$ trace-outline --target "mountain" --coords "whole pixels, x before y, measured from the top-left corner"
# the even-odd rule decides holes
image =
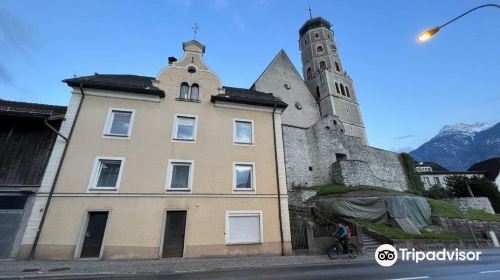
[[[436,136],[410,153],[417,161],[433,161],[447,168],[452,171],[462,171],[466,170],[474,163],[494,157],[500,157],[500,122],[494,125],[483,123],[448,125],[443,127]]]

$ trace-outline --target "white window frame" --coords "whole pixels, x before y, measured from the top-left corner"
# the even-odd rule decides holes
[[[432,185],[430,180],[429,177],[423,177],[424,179],[424,183],[427,185],[431,186]]]
[[[198,117],[197,115],[193,115],[176,113],[174,116],[173,126],[172,137],[171,141],[173,142],[190,143],[196,143],[197,135]],[[193,139],[178,139],[177,136],[177,127],[178,117],[194,118],[195,122],[193,130]]]
[[[442,184],[441,185],[441,181],[439,177],[440,176],[434,176],[433,179],[435,185],[441,186]]]
[[[167,172],[166,182],[165,186],[165,190],[170,193],[170,192],[191,193],[192,191],[192,187],[194,171],[194,160],[193,160],[172,159],[168,161]],[[188,181],[188,188],[185,189],[173,188],[171,186],[173,171],[173,165],[177,163],[186,164],[190,164],[189,174]]]
[[[263,214],[261,210],[229,210],[231,211],[226,211],[225,232],[225,244],[228,245],[241,245],[256,244],[260,244],[264,243],[263,226]],[[229,229],[229,217],[231,217],[232,216],[259,216],[260,226],[260,242],[230,242]]]
[[[125,163],[125,157],[115,157],[101,156],[97,156],[94,161],[93,169],[91,175],[87,191],[90,192],[94,192],[98,191],[103,192],[109,191],[114,192],[118,191],[121,183],[121,179]],[[116,186],[114,187],[96,187],[99,178],[100,172],[99,168],[101,164],[100,165],[101,160],[117,160],[121,161],[120,168],[117,179]]]
[[[233,173],[232,192],[235,193],[256,193],[256,173],[255,162],[233,162]],[[252,166],[252,180],[251,185],[252,185],[250,189],[246,189],[236,188],[236,183],[237,179],[236,172],[236,166],[239,165],[243,165]]]
[[[234,118],[233,121],[233,143],[234,145],[249,146],[254,146],[255,142],[255,135],[254,122],[253,120],[245,119],[240,119]],[[238,122],[243,122],[250,123],[251,125],[251,142],[249,143],[245,143],[237,142],[236,139],[237,133],[237,128],[236,123]]]
[[[105,138],[126,139],[130,139],[132,132],[133,125],[135,116],[135,109],[117,108],[109,108],[108,111],[103,131],[102,137]],[[131,112],[131,116],[128,130],[126,135],[118,134],[114,134],[110,132],[112,124],[114,118],[113,113],[113,111]]]

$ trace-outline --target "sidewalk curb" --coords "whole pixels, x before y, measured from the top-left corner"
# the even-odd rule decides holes
[[[83,278],[98,277],[111,276],[115,277],[120,276],[147,275],[155,275],[159,274],[164,275],[192,273],[215,272],[219,272],[239,270],[262,268],[260,269],[277,268],[291,266],[297,267],[308,266],[342,265],[354,263],[370,262],[374,260],[364,260],[360,259],[356,260],[329,261],[314,263],[284,264],[262,265],[243,266],[207,268],[208,269],[178,270],[160,270],[148,272],[139,272],[121,273],[109,272],[87,273],[55,273],[23,275],[18,275],[20,274],[0,276],[0,279],[39,279],[54,278],[58,279],[75,278]]]

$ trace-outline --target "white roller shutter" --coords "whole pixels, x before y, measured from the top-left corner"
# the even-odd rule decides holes
[[[237,213],[239,214],[228,214],[228,243],[234,244],[241,243],[261,243],[261,217],[259,213],[253,213],[243,214]]]

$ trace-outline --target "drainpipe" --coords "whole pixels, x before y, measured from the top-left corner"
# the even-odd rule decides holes
[[[29,259],[34,259],[35,254],[41,233],[46,217],[56,184],[59,176],[60,172],[67,150],[75,125],[79,115],[80,110],[84,100],[85,96],[83,89],[83,85],[84,84],[80,83],[79,88],[82,96],[77,109],[69,134],[67,138],[62,135],[57,131],[55,132],[65,140],[66,144],[63,151],[59,165],[56,172],[55,177],[50,190],[44,212],[43,212],[39,227],[38,228],[34,242],[30,252]],[[46,118],[44,121],[51,129],[56,130],[48,124]]]
[[[275,102],[274,107],[274,109],[272,115],[273,125],[273,129],[275,153],[276,178],[277,185],[278,203],[279,223],[280,231],[281,251],[281,255],[283,256],[285,255],[284,250],[284,241],[282,225],[282,221],[281,202],[281,196],[279,180],[278,167],[278,157],[277,150],[275,122],[274,115],[277,108]]]

